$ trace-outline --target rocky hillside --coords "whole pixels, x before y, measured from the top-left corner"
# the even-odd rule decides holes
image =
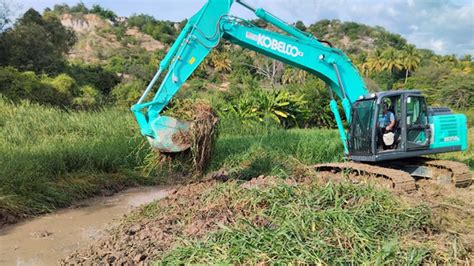
[[[95,14],[82,14],[78,13],[72,14],[67,13],[60,16],[60,20],[63,25],[74,30],[78,39],[77,42],[69,54],[69,58],[74,61],[79,61],[87,63],[99,63],[116,54],[121,50],[136,49],[142,49],[146,51],[153,51],[159,49],[163,49],[164,45],[149,35],[143,33],[134,27],[126,27],[125,24],[119,25],[115,25],[110,21],[102,18]]]

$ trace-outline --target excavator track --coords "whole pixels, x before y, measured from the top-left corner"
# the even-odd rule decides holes
[[[391,181],[393,189],[397,191],[404,191],[410,193],[416,191],[416,186],[415,179],[411,175],[406,172],[399,170],[373,165],[363,163],[349,162],[344,162],[342,163],[334,163],[320,164],[313,166],[315,170],[320,171],[326,171],[345,172],[347,171],[355,173],[359,175],[373,175],[384,178]]]
[[[421,166],[426,166],[431,168],[447,170],[450,174],[448,177],[451,183],[457,187],[468,187],[472,184],[473,180],[472,179],[472,175],[468,166],[464,163],[447,160],[442,160],[432,159],[420,157],[415,159],[414,163]],[[440,177],[435,176],[435,179]]]
[[[439,182],[443,182],[447,180],[448,183],[452,183],[457,188],[468,187],[473,183],[472,176],[469,167],[465,164],[458,162],[446,160],[439,160],[421,157],[416,158],[412,158],[409,160],[399,160],[386,163],[382,165],[374,165],[363,163],[349,162],[320,164],[313,166],[315,170],[320,171],[345,172],[346,171],[358,174],[359,175],[373,175],[384,178],[391,181],[393,190],[409,192],[416,191],[416,180],[409,172],[397,168],[397,166],[404,165],[416,166],[428,168],[430,169],[428,179],[432,179]]]

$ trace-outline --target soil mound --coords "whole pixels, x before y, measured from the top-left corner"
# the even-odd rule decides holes
[[[216,229],[219,224],[225,225],[232,221],[239,209],[228,207],[229,202],[224,199],[208,204],[204,204],[199,200],[219,183],[215,181],[208,181],[184,186],[176,190],[166,198],[158,202],[152,209],[148,208],[141,209],[136,213],[126,217],[123,223],[111,232],[111,236],[96,243],[85,250],[77,251],[62,261],[61,264],[99,264],[103,263],[116,264],[139,264],[148,262],[162,252],[169,249],[178,238],[186,236],[198,237],[204,235],[211,230]]]

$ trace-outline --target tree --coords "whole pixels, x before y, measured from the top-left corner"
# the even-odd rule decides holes
[[[458,109],[465,109],[474,106],[474,90],[471,88],[474,88],[474,74],[451,74],[448,78],[441,81],[437,90],[436,91],[436,100],[439,102]]]
[[[231,71],[232,70],[231,65],[231,61],[229,58],[228,54],[225,52],[213,52],[210,57],[212,64],[217,72],[222,72],[222,73]]]
[[[402,67],[402,64],[398,51],[391,47],[390,47],[383,51],[381,55],[382,59],[382,70],[386,70],[390,72],[391,73],[393,73],[393,71],[398,69],[399,71]]]
[[[461,61],[472,62],[473,59],[471,54],[467,54],[463,56],[461,60]]]
[[[11,8],[11,4],[5,0],[0,0],[0,33],[4,31],[7,26],[11,21],[10,19],[12,15],[13,12]]]
[[[3,34],[0,38],[0,56],[3,60],[0,61],[0,65],[10,65],[22,71],[30,71],[50,73],[59,73],[65,66],[65,62],[64,55],[68,53],[70,49],[75,42],[76,38],[73,31],[64,27],[56,16],[50,14],[43,16],[33,9],[30,9],[15,23],[14,28]]]
[[[295,27],[302,31],[306,31],[307,27],[305,25],[302,21],[298,20],[295,24]]]
[[[293,83],[300,84],[304,84],[306,80],[308,73],[307,71],[299,69],[296,69],[292,67],[286,67],[284,72],[282,76],[282,84],[289,84]]]
[[[371,53],[369,54],[366,64],[367,65],[362,68],[367,68],[369,72],[372,71],[378,72],[383,70],[383,64],[382,51],[378,49],[376,49]]]
[[[400,53],[401,57],[403,68],[405,68],[406,73],[405,74],[405,85],[407,82],[408,76],[410,71],[414,71],[419,67],[421,60],[421,56],[419,52],[417,50],[414,45],[407,45],[403,51]]]
[[[77,13],[81,13],[85,14],[89,13],[89,11],[88,9],[82,1],[81,1],[76,4],[76,5],[71,7],[70,10],[70,12]]]
[[[104,8],[103,8],[99,5],[93,5],[91,9],[90,8],[90,13],[99,15],[101,17],[105,19],[110,19],[108,20],[115,21],[117,17],[117,16],[114,12],[108,9]]]
[[[69,13],[70,13],[70,9],[69,5],[65,4],[55,4],[53,8],[53,12],[60,14]]]

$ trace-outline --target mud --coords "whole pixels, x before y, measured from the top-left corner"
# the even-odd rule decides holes
[[[181,187],[164,199],[156,203],[153,218],[147,218],[147,208],[143,209],[137,213],[137,221],[132,215],[116,228],[111,236],[104,239],[84,250],[75,252],[62,261],[63,264],[95,264],[104,262],[118,264],[141,264],[150,262],[155,257],[168,249],[181,237],[200,237],[217,228],[220,224],[225,225],[233,222],[240,210],[234,206],[230,206],[230,199],[222,198],[212,202],[204,202],[200,199],[218,184],[218,181],[208,181]]]
[[[86,247],[95,241],[108,234],[107,229],[115,226],[120,218],[134,209],[138,206],[166,196],[170,189],[163,187],[143,187],[129,189],[109,197],[98,197],[79,203],[68,209],[61,210],[55,213],[39,217],[16,224],[3,227],[0,231],[0,265],[52,265],[57,264],[58,260],[66,256],[77,249]]]
[[[452,184],[449,185],[441,184],[428,180],[419,180],[417,183],[417,191],[411,195],[400,195],[400,197],[414,205],[422,203],[431,209],[434,219],[434,223],[441,233],[438,236],[439,240],[434,237],[434,242],[439,246],[443,246],[448,241],[442,241],[443,238],[458,238],[462,244],[462,248],[471,253],[472,262],[474,262],[474,187],[472,186],[465,188],[457,188]]]

